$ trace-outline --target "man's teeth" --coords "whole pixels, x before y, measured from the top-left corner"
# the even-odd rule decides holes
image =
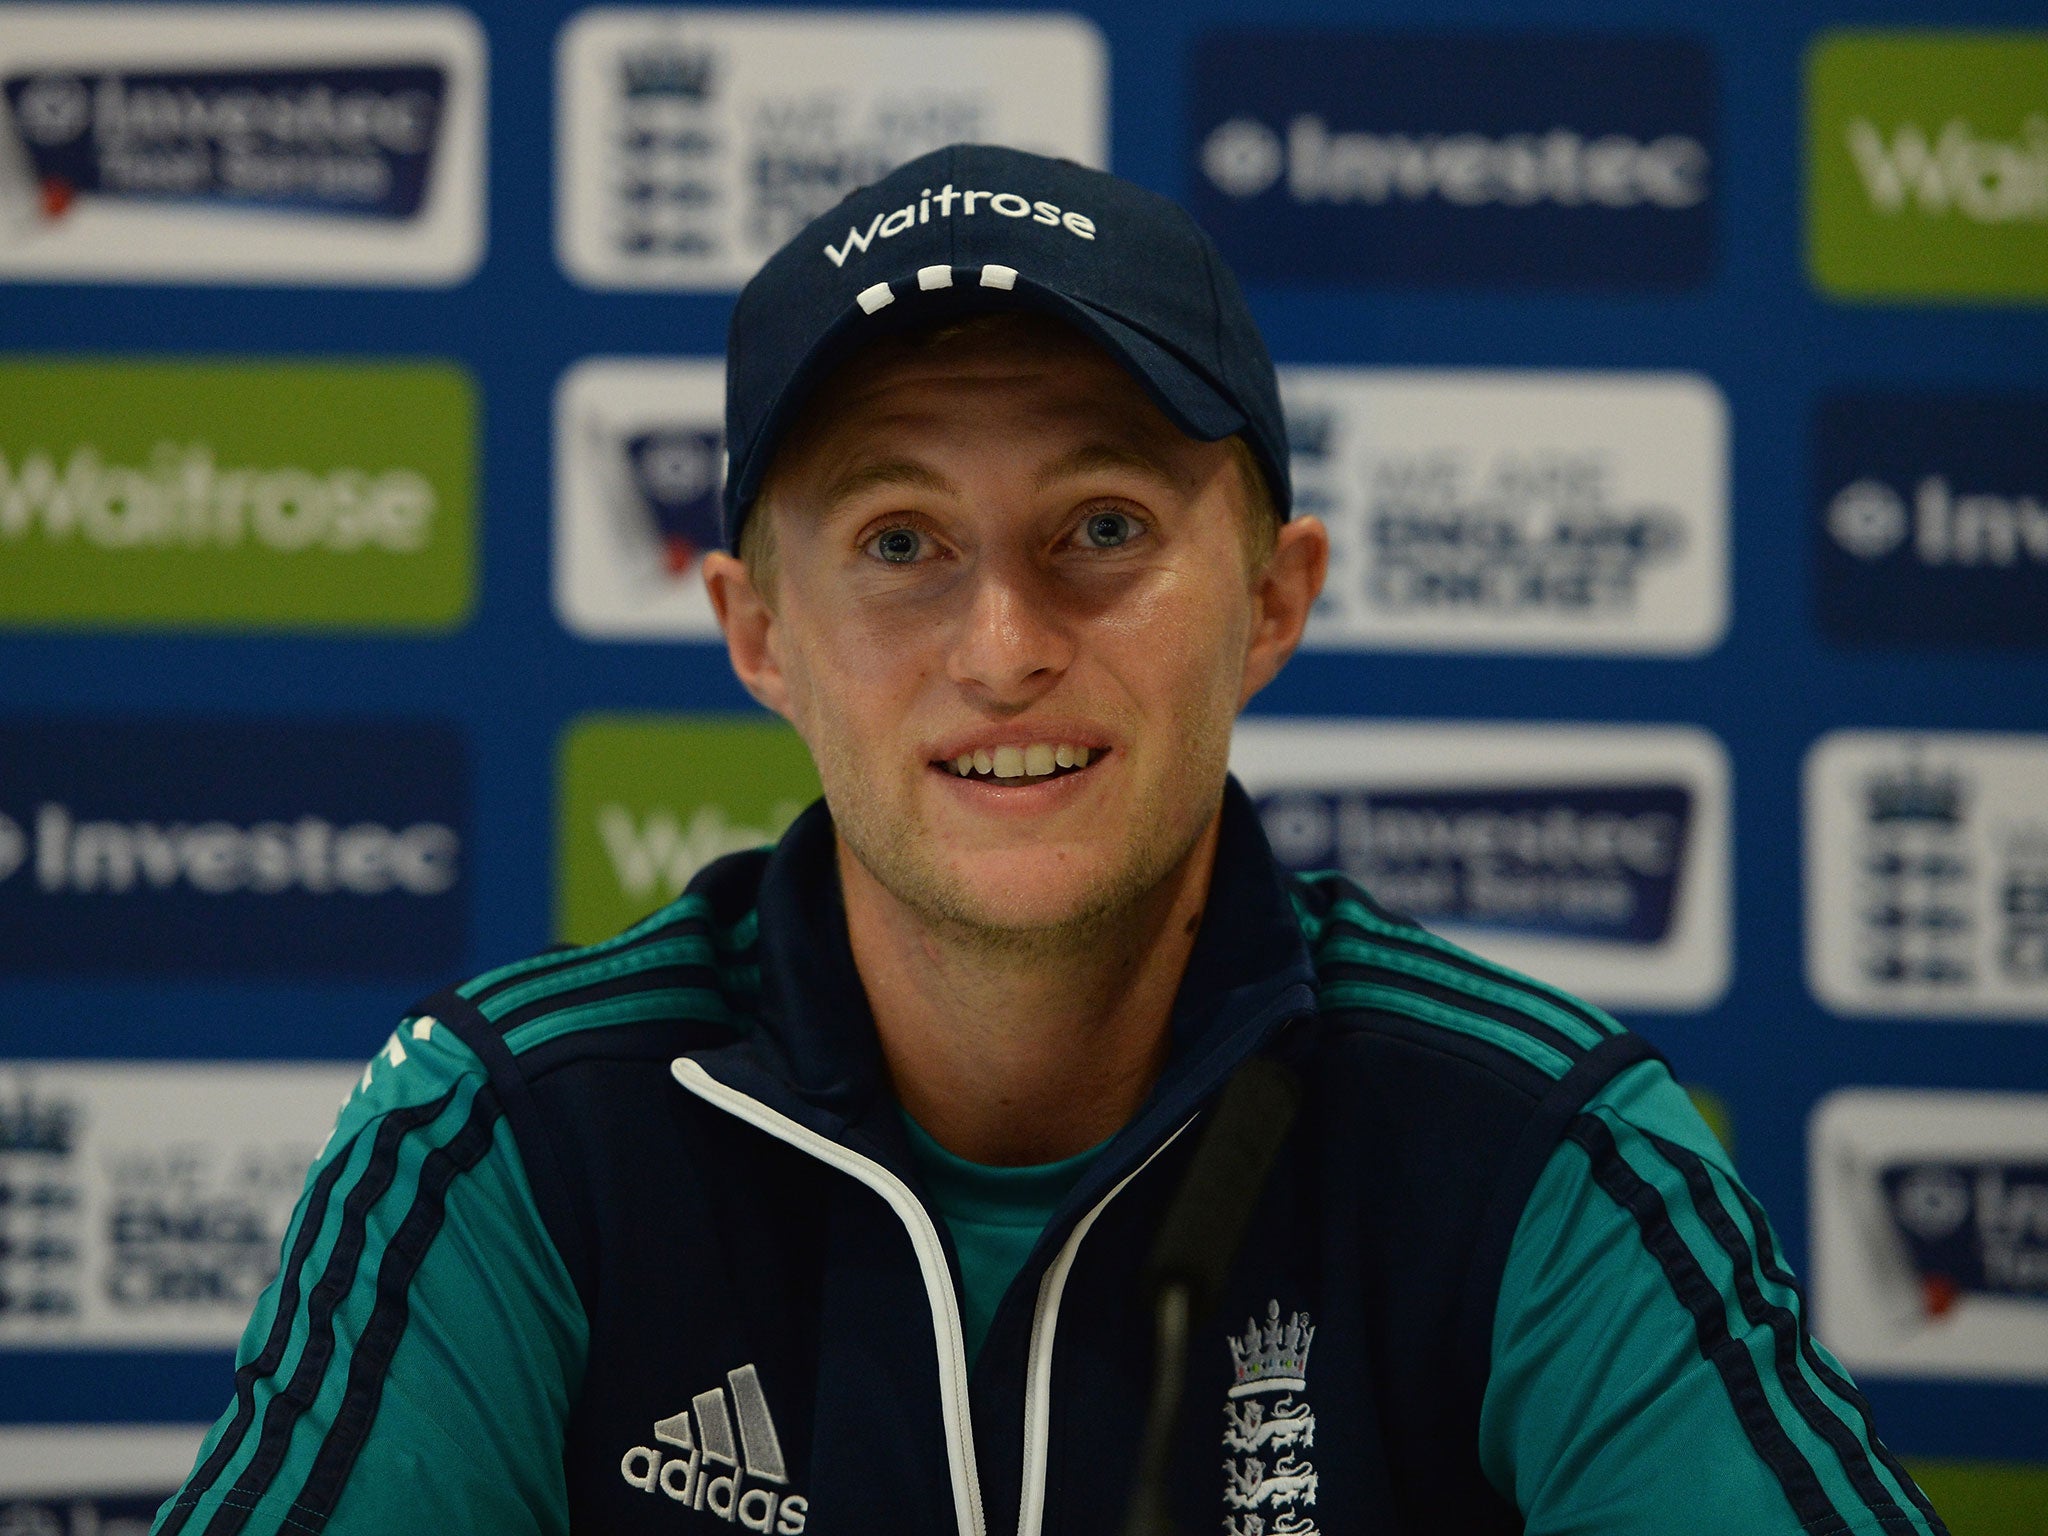
[[[952,760],[949,765],[959,777],[976,776],[1004,779],[1049,776],[1058,769],[1087,767],[1092,749],[1068,744],[1034,743],[1026,746],[1004,746],[964,753]]]

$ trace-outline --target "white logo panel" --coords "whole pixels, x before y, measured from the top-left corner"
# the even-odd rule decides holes
[[[2048,1095],[1893,1089],[1843,1089],[1822,1099],[1808,1124],[1815,1330],[1829,1347],[1858,1373],[2048,1382]]]
[[[1719,740],[1696,728],[1431,724],[1249,719],[1237,726],[1230,764],[1258,807],[1275,855],[1287,869],[1341,869],[1383,902],[1490,959],[1607,1006],[1676,1009],[1708,1008],[1725,993],[1730,969],[1729,764]]]
[[[0,1346],[230,1347],[239,1339],[257,1297],[275,1272],[283,1237],[310,1163],[361,1074],[345,1066],[33,1062],[0,1063],[0,1261]]]
[[[1322,517],[1332,531],[1331,573],[1306,635],[1311,648],[1696,655],[1718,644],[1728,618],[1727,407],[1716,385],[1699,375],[1289,368],[1281,370],[1298,510]]]
[[[554,592],[558,616],[567,629],[588,639],[716,639],[720,635],[700,573],[701,555],[720,546],[723,450],[724,368],[722,359],[594,358],[578,363],[564,374],[555,393]]]
[[[484,249],[485,38],[472,15],[455,7],[363,6],[0,5],[0,279],[449,285],[473,273]]]
[[[761,263],[812,218],[916,155],[959,141],[1002,144],[1102,167],[1107,161],[1107,57],[1103,39],[1090,21],[1069,15],[595,8],[572,17],[559,38],[557,252],[571,277],[591,287],[714,291],[739,289]]]
[[[146,1536],[157,1506],[179,1488],[193,1468],[209,1426],[202,1424],[64,1424],[0,1427],[0,1532],[41,1536]]]
[[[1824,736],[1811,748],[1805,765],[1806,955],[1809,984],[1822,1003],[1840,1013],[1930,1018],[1999,1018],[2048,1022],[2048,736],[1843,731]]]

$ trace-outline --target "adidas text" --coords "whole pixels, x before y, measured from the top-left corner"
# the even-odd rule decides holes
[[[809,1513],[807,1497],[783,1490],[789,1479],[778,1435],[755,1366],[751,1363],[727,1373],[731,1396],[717,1387],[694,1396],[689,1407],[653,1424],[653,1437],[663,1448],[637,1444],[624,1454],[619,1468],[624,1482],[648,1495],[658,1492],[680,1504],[756,1532],[801,1536]]]

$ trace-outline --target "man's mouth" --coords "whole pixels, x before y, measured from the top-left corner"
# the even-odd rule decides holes
[[[981,748],[932,765],[957,777],[1026,785],[1076,773],[1106,754],[1104,749],[1053,742]]]

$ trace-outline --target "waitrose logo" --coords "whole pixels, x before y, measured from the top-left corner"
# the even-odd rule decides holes
[[[399,469],[373,474],[348,466],[320,475],[299,467],[221,466],[209,444],[156,444],[146,464],[109,463],[94,445],[76,446],[61,467],[49,453],[31,452],[16,467],[0,452],[0,541],[44,540],[53,544],[75,539],[111,550],[146,546],[235,548],[250,545],[287,553],[318,548],[345,550],[375,548],[407,553],[426,547],[438,501],[433,485],[415,470]]]
[[[476,423],[468,376],[448,364],[125,363],[18,360],[0,362],[0,625],[109,623],[271,629],[368,628],[433,629],[458,623],[469,607],[473,578],[472,509]]]
[[[1810,264],[1819,286],[1846,298],[2048,299],[2048,32],[1840,31],[1823,36],[1808,59],[1808,200]]]
[[[724,855],[774,842],[821,790],[809,753],[793,730],[780,722],[756,717],[709,715],[593,715],[574,721],[562,741],[557,806],[557,931],[565,942],[586,943],[607,937],[676,898],[703,866]]]

